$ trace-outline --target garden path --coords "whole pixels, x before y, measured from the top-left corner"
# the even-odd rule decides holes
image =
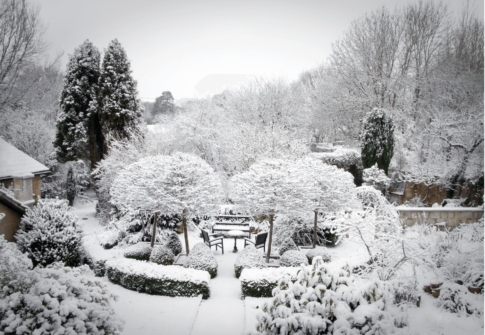
[[[233,253],[234,239],[230,238],[224,238],[224,256],[220,250],[212,249],[218,263],[218,275],[213,279],[211,279],[211,294],[210,298],[201,302],[192,330],[191,335],[228,335],[226,334],[236,335],[243,334],[244,330],[244,302],[241,298],[240,280],[235,277],[234,266],[238,253]],[[244,241],[238,239],[237,244],[239,251],[243,250]]]

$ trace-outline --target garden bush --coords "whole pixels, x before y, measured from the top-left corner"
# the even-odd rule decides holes
[[[206,271],[210,274],[211,278],[216,277],[217,273],[218,265],[216,260],[212,253],[211,249],[203,243],[197,243],[192,249],[189,254],[184,265],[185,268],[189,268]]]
[[[77,217],[73,214],[66,200],[51,199],[49,200],[41,200],[33,208],[28,210],[22,218],[18,232],[15,236],[20,250],[26,253],[33,262],[34,267],[39,266],[44,267],[58,261],[62,262],[67,266],[77,266],[82,264],[83,258],[82,241],[83,231],[82,226],[78,221]]]
[[[282,255],[287,251],[290,250],[294,250],[298,251],[299,250],[294,241],[289,237],[284,240],[279,249],[279,254]]]
[[[248,245],[238,256],[234,265],[235,274],[236,278],[239,278],[243,269],[250,268],[266,268],[267,264],[265,260],[265,255],[259,251],[252,245]]]
[[[280,266],[287,267],[298,267],[303,264],[304,265],[308,265],[308,260],[306,256],[302,252],[295,250],[288,250],[281,256],[280,261]]]
[[[131,246],[125,249],[124,253],[124,257],[138,260],[143,261],[148,261],[152,252],[152,248],[150,244],[151,243],[145,243],[141,242]]]
[[[449,311],[450,312],[462,315],[474,315],[479,317],[483,315],[484,311],[483,302],[483,294],[474,294],[470,292],[467,287],[455,283],[445,282],[440,288],[440,294],[435,305]]]
[[[182,245],[179,238],[175,232],[172,232],[168,237],[165,243],[165,246],[171,250],[175,256],[179,255],[182,251]]]
[[[407,320],[407,314],[392,306],[392,285],[388,282],[358,278],[347,271],[333,267],[329,264],[324,264],[320,257],[315,257],[312,266],[302,267],[297,275],[297,281],[289,276],[281,277],[272,293],[273,298],[268,302],[264,303],[263,307],[257,316],[257,332],[264,334],[391,334],[400,332],[399,328],[406,326]]]
[[[320,256],[325,263],[327,263],[331,261],[331,257],[328,252],[326,248],[320,249],[312,249],[307,252],[306,255],[309,264],[312,264],[312,261],[314,257]]]
[[[116,229],[107,229],[101,233],[97,235],[97,238],[101,246],[105,249],[110,249],[117,245],[120,237],[120,232]]]
[[[106,272],[106,268],[105,266],[106,260],[100,260],[93,262],[92,267],[93,273],[94,271],[95,276],[100,277],[104,277]]]
[[[184,268],[179,266],[162,266],[149,262],[142,262],[131,259],[111,259],[106,262],[106,272],[109,280],[128,289],[140,292],[144,292],[150,294],[176,297],[177,296],[194,297],[201,294],[205,300],[210,297],[210,275],[205,271]]]
[[[155,246],[151,252],[150,258],[150,262],[152,262],[161,265],[172,265],[174,261],[174,255],[172,251],[164,246]]]
[[[279,280],[288,274],[293,280],[297,280],[297,273],[300,268],[289,268],[281,267],[279,268],[264,268],[260,269],[256,268],[249,269],[247,268],[242,270],[240,277],[242,295],[246,297],[272,297],[272,291],[277,285]]]

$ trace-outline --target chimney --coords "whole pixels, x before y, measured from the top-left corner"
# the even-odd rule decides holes
[[[33,195],[33,181],[34,175],[30,173],[25,173],[13,177],[13,185],[14,197],[19,201],[25,205],[32,207],[35,202]]]

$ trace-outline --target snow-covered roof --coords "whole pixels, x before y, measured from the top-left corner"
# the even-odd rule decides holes
[[[8,179],[20,175],[27,173],[37,174],[49,172],[49,169],[44,165],[34,159],[26,154],[22,152],[4,140],[0,138],[0,179]]]

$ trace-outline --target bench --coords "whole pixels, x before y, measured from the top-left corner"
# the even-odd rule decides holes
[[[248,237],[251,238],[251,230],[250,223],[252,220],[252,216],[232,215],[219,215],[213,217],[216,221],[212,228],[212,233],[225,233],[229,231],[238,230],[248,233]]]

